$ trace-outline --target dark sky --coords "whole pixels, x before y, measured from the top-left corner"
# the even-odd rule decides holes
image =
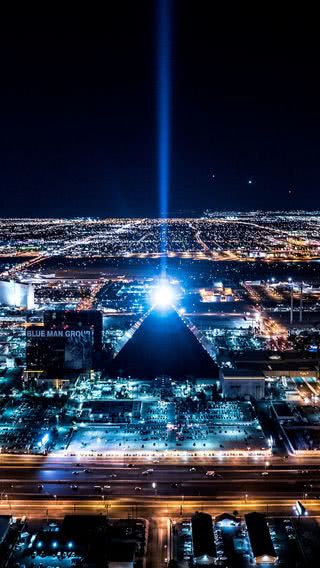
[[[2,17],[0,36],[0,162],[1,216],[63,216],[158,215],[156,88],[156,43],[157,25],[153,1],[117,1],[112,11],[106,4],[104,12],[66,14],[52,11],[16,13],[11,17]],[[270,9],[271,4],[257,4],[257,12],[235,12],[232,3],[226,5],[225,13],[212,13],[212,1],[175,0],[172,4],[172,61],[170,211],[214,209],[295,208],[320,209],[320,96],[319,79],[320,45],[315,14],[285,13]]]

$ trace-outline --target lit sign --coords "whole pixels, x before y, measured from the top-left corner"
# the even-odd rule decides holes
[[[59,337],[66,338],[89,338],[93,337],[93,330],[48,330],[42,329],[32,330],[28,329],[26,333],[27,333],[27,337],[34,338],[55,338]]]

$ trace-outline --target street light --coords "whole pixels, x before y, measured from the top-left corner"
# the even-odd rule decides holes
[[[181,495],[181,499],[180,512],[180,516],[182,516],[183,512],[184,496],[185,495]]]

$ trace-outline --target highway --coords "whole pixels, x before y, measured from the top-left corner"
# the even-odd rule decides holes
[[[317,499],[320,495],[320,464],[319,460],[306,464],[291,460],[275,459],[255,461],[243,458],[235,458],[223,463],[217,461],[209,464],[195,462],[174,464],[154,460],[129,462],[131,467],[121,460],[96,460],[88,458],[79,462],[71,458],[59,459],[51,457],[13,456],[0,456],[0,494],[14,500],[23,499],[47,499],[60,500],[68,498],[78,501],[86,499],[107,499],[127,497],[151,498],[156,496],[174,498],[188,497],[215,498],[242,498],[245,494],[259,498],[300,498],[307,493],[310,498]],[[215,476],[206,476],[208,470],[215,471]],[[146,470],[154,470],[147,474]]]
[[[214,515],[236,511],[241,515],[251,511],[258,511],[287,518],[293,514],[292,508],[297,498],[304,503],[310,516],[320,516],[320,459],[309,460],[309,464],[303,464],[303,459],[273,457],[267,462],[250,458],[231,458],[224,460],[186,460],[186,463],[137,458],[129,462],[122,459],[86,458],[77,462],[77,458],[50,456],[24,456],[0,455],[0,514],[9,514],[19,517],[25,515],[32,520],[61,519],[67,514],[104,514],[112,518],[145,518],[147,530],[147,544],[145,568],[159,568],[165,566],[166,559],[171,557],[172,544],[171,521],[190,517],[195,511],[204,511]],[[205,475],[208,470],[216,472],[213,477]],[[154,470],[147,475],[142,474],[148,469]]]

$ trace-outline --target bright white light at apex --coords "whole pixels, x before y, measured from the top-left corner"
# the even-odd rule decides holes
[[[154,304],[163,309],[170,307],[173,303],[175,299],[175,294],[173,289],[167,281],[162,282],[154,289],[152,297]]]

